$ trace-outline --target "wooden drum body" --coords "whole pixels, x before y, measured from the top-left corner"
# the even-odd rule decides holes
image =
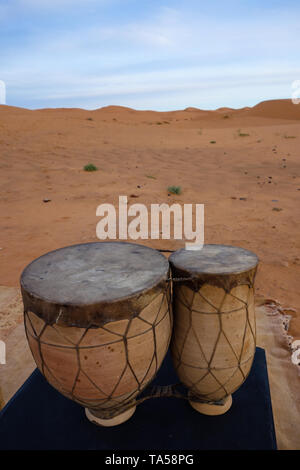
[[[174,279],[174,298],[173,302],[174,322],[174,330],[171,346],[173,362],[180,380],[188,387],[191,396],[197,397],[199,401],[190,400],[191,405],[198,411],[210,415],[222,414],[230,408],[232,402],[231,394],[240,387],[250,372],[256,348],[256,337],[254,299],[254,282],[258,261],[255,253],[239,248],[221,245],[205,245],[201,251],[180,250],[171,255],[169,259]],[[183,279],[176,282],[176,278]]]
[[[24,305],[25,327],[30,348],[38,367],[49,383],[65,396],[84,406],[89,419],[95,423],[109,426],[121,423],[130,417],[135,410],[134,399],[153,379],[165,356],[169,345],[172,325],[168,278],[169,265],[165,257],[155,250],[140,245],[121,242],[98,242],[71,246],[48,253],[29,264],[20,278]]]

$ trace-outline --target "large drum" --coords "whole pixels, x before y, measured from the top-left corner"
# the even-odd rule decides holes
[[[197,397],[197,401],[190,400],[191,405],[199,412],[212,415],[222,414],[230,408],[232,401],[231,394],[240,387],[249,374],[253,360],[256,346],[255,314],[254,307],[254,282],[258,261],[255,254],[242,248],[220,245],[206,245],[199,251],[180,250],[172,254],[169,259],[174,279],[174,298],[173,302],[174,330],[171,346],[173,361],[179,377],[189,390],[191,396]]]
[[[172,323],[169,307],[170,303],[169,284],[169,265],[167,259],[157,251],[144,246],[122,242],[97,242],[66,247],[41,256],[26,267],[21,276],[21,285],[24,307],[26,333],[31,351],[38,367],[49,383],[65,396],[84,406],[89,419],[99,424],[109,426],[125,422],[135,411],[135,398],[153,379],[165,356],[169,345]]]

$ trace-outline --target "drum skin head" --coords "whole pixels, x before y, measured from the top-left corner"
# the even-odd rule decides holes
[[[60,311],[63,310],[63,314],[59,319],[63,317],[66,324],[70,321],[73,326],[85,326],[95,320],[96,324],[131,316],[138,313],[147,303],[150,295],[165,287],[169,269],[168,260],[156,250],[142,245],[124,242],[96,242],[65,247],[48,253],[35,260],[26,267],[22,273],[20,282],[25,309],[33,311],[41,317],[46,319],[49,323],[56,322]]]
[[[217,275],[236,274],[246,272],[256,267],[258,263],[258,259],[256,255],[250,251],[237,247],[226,245],[222,245],[206,244],[202,250],[196,251],[184,250],[186,249],[179,250],[172,254],[169,259],[171,265],[180,270],[194,274],[208,274]]]

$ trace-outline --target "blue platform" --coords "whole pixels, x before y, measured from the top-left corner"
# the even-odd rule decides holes
[[[172,398],[151,399],[139,405],[132,418],[118,427],[106,428],[99,427],[89,422],[82,407],[64,397],[49,385],[37,368],[0,413],[0,449],[59,449],[70,450],[74,449],[89,450],[95,449],[132,450],[195,450],[230,449],[276,449],[276,443],[265,354],[263,349],[257,348],[254,362],[250,375],[240,389],[233,394],[233,405],[227,413],[221,416],[212,417],[199,414],[184,400]],[[178,381],[168,354],[153,384],[167,385]]]

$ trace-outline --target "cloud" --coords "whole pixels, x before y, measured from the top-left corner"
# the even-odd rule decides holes
[[[171,106],[175,108],[186,100],[186,105],[199,106],[203,103],[215,103],[216,99],[225,100],[227,105],[236,100],[235,95],[243,102],[251,93],[259,95],[259,86],[268,97],[271,93],[281,95],[288,88],[290,81],[300,78],[299,54],[300,44],[298,17],[294,11],[262,11],[260,16],[243,15],[222,17],[208,12],[193,11],[185,6],[171,7],[154,8],[148,15],[111,9],[109,18],[104,20],[101,15],[85,17],[83,8],[82,19],[62,22],[59,15],[52,16],[51,23],[47,23],[47,15],[42,15],[43,21],[36,21],[33,27],[20,33],[20,38],[6,41],[6,48],[2,50],[1,78],[7,82],[9,104],[32,106],[67,106],[83,104],[88,107],[119,102],[130,106],[130,100],[140,109],[152,102],[152,107]],[[82,6],[96,4],[96,0],[44,0],[14,0],[21,5],[33,8],[65,8],[67,13],[72,5]],[[23,27],[29,27],[30,12]]]
[[[36,100],[36,98],[45,100],[49,103],[63,102],[67,104],[76,101],[88,101],[93,98],[106,98],[139,96],[143,98],[148,95],[171,95],[187,93],[189,96],[193,91],[195,101],[197,98],[199,104],[207,92],[219,94],[222,89],[225,101],[227,97],[226,89],[235,91],[239,88],[245,89],[258,86],[274,88],[276,86],[283,87],[292,82],[297,73],[297,69],[288,68],[283,73],[275,62],[271,68],[267,68],[262,64],[254,68],[247,65],[238,68],[217,66],[197,67],[189,67],[150,71],[146,72],[119,73],[102,77],[98,76],[70,75],[57,72],[51,76],[51,83],[45,84],[41,76],[36,76],[33,81],[23,82],[22,87],[16,93],[20,95],[25,93],[28,99]],[[9,86],[16,87],[18,83],[11,81]],[[24,75],[24,71],[19,69],[19,73]]]

